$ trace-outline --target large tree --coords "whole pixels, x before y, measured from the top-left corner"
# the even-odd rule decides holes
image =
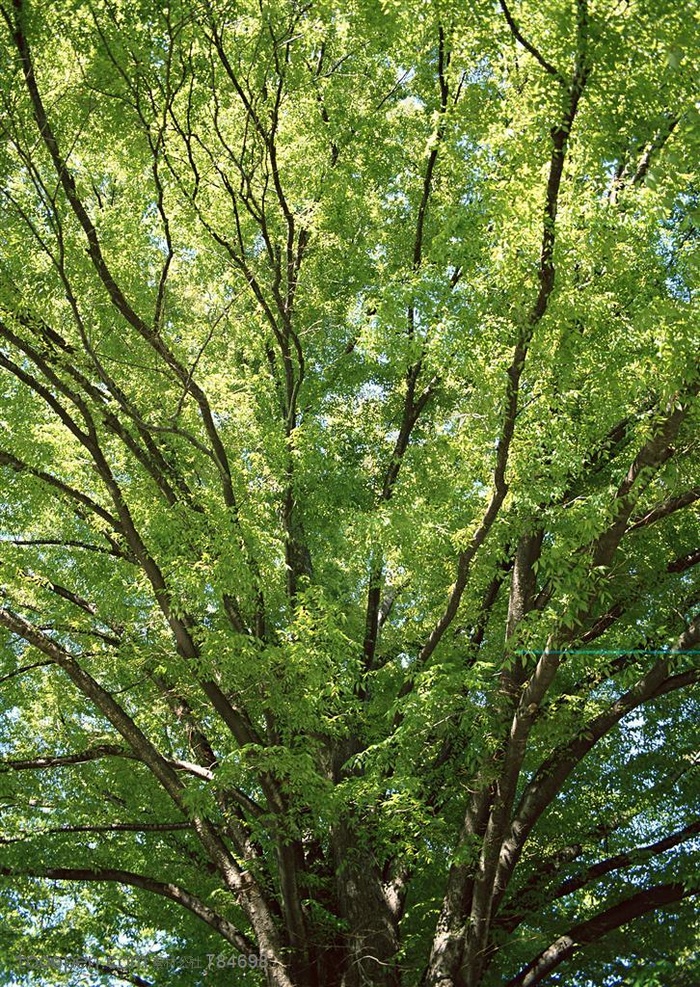
[[[2,0],[0,166],[0,528],[1,594],[0,956],[17,983],[74,983],[83,967],[95,983],[266,983],[272,987],[529,987],[540,983],[645,984],[698,982],[700,623],[698,216],[700,129],[693,85],[700,54],[697,13],[691,0],[477,0],[471,3],[355,0],[171,0]]]

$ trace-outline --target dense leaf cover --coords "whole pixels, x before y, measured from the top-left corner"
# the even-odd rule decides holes
[[[698,246],[698,12],[689,0],[433,0],[191,0],[1,0],[0,96],[0,821],[2,983],[263,984],[275,987],[510,987],[698,984],[700,569]]]

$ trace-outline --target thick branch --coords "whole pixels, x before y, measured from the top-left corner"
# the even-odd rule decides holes
[[[0,450],[0,466],[6,466],[19,474],[25,473],[36,478],[84,508],[90,513],[96,515],[106,522],[115,533],[124,534],[118,520],[91,498],[43,470],[31,466],[7,451]]]
[[[696,820],[678,831],[652,844],[634,849],[628,852],[619,854],[590,866],[580,874],[563,881],[561,885],[553,891],[550,900],[554,900],[569,895],[608,874],[641,864],[693,838],[700,833],[700,820]]]
[[[0,866],[0,877],[28,877],[46,880],[80,882],[109,882],[139,888],[169,899],[190,911],[216,931],[227,941],[243,952],[248,954],[256,952],[255,944],[231,923],[190,892],[171,882],[162,882],[134,872],[110,868],[90,868],[34,867],[30,865],[26,867],[10,867]]]
[[[696,486],[682,494],[668,499],[657,505],[645,514],[631,521],[627,530],[632,531],[643,527],[647,527],[668,516],[700,500],[700,486]]]
[[[486,785],[470,805],[463,828],[464,836],[474,831],[475,821],[489,814],[483,837],[483,849],[476,871],[459,866],[452,868],[425,981],[432,985],[455,977],[464,962],[471,971],[482,970],[485,962],[501,843],[507,828],[531,724],[529,714],[522,716],[519,710],[502,748],[503,760],[498,766],[499,781],[497,786]],[[454,617],[466,585],[472,560],[488,534],[499,512],[507,491],[506,470],[518,412],[520,382],[532,336],[548,309],[555,282],[554,249],[560,190],[568,141],[589,73],[587,54],[587,14],[584,0],[579,0],[577,24],[577,57],[566,108],[559,124],[551,129],[551,151],[545,200],[540,257],[538,268],[539,289],[526,321],[518,330],[518,337],[508,372],[505,415],[498,447],[493,492],[487,511],[469,547],[460,556],[457,579],[447,607],[424,648],[424,653],[431,654]],[[541,669],[534,688],[545,690],[556,668],[547,666]]]
[[[700,754],[690,751],[682,761],[683,767],[663,776],[646,794],[645,800],[632,809],[598,823],[591,829],[577,835],[576,842],[558,848],[552,852],[538,855],[538,866],[523,886],[515,890],[511,898],[500,913],[495,925],[510,932],[514,930],[533,908],[541,908],[541,902],[550,900],[546,890],[565,866],[580,857],[586,848],[605,846],[610,835],[624,827],[629,827],[635,818],[645,811],[646,807],[652,803],[658,804],[669,799],[679,782],[689,772],[697,768],[700,762]]]
[[[524,49],[525,48],[550,75],[554,76],[561,85],[566,86],[566,80],[552,64],[548,62],[536,47],[524,37],[513,17],[511,12],[505,0],[499,0],[500,5],[512,34]]]
[[[514,896],[512,907],[505,909],[495,924],[511,933],[531,914],[546,904],[567,896],[611,873],[638,866],[695,837],[700,831],[700,821],[696,821],[654,843],[615,855],[590,866],[578,874],[568,878],[552,889],[546,891],[548,880],[565,864],[581,855],[583,847],[580,843],[561,852],[544,866],[540,866],[530,882]]]
[[[559,937],[507,983],[505,987],[533,987],[541,982],[557,967],[583,946],[597,941],[610,932],[625,925],[643,915],[677,903],[697,893],[679,882],[657,886],[637,893],[602,912],[592,919],[574,926],[566,933]]]
[[[21,617],[4,608],[0,608],[0,623],[55,661],[66,673],[74,684],[102,713],[126,741],[138,759],[143,762],[183,814],[188,817],[184,786],[175,769],[157,750],[126,712],[103,687],[55,642]],[[279,946],[271,915],[259,889],[251,875],[243,872],[230,853],[213,824],[204,817],[193,815],[191,819],[193,829],[204,849],[228,888],[233,891],[255,928],[261,948],[267,957],[276,967],[279,987],[289,987],[279,957]]]
[[[44,661],[34,662],[20,667],[0,677],[0,685],[9,680],[17,676],[21,675],[38,668],[51,666],[55,664],[53,661],[47,660],[42,660]]]
[[[117,283],[104,256],[97,232],[81,198],[66,158],[62,155],[46,111],[36,78],[30,47],[22,28],[23,0],[13,0],[16,16],[14,24],[5,13],[21,61],[26,85],[38,130],[51,158],[55,171],[71,208],[83,231],[87,241],[89,258],[113,305],[126,321],[153,349],[175,373],[195,400],[219,470],[225,504],[235,510],[236,506],[228,457],[215,423],[207,398],[190,373],[167,348],[162,338],[134,309]]]
[[[503,843],[498,866],[498,886],[505,889],[528,836],[537,821],[561,789],[570,774],[588,752],[633,709],[670,690],[670,672],[673,652],[656,662],[637,683],[606,710],[589,723],[585,724],[570,743],[556,750],[541,766],[523,792],[510,829],[510,833]],[[674,651],[685,651],[697,646],[700,641],[700,624],[695,623],[680,638]],[[688,684],[685,676],[674,676],[674,688],[680,688]],[[696,676],[690,675],[690,684]]]
[[[444,135],[449,96],[449,87],[446,74],[449,63],[449,53],[447,49],[444,29],[440,24],[438,39],[438,76],[439,92],[438,125],[434,135],[424,174],[413,243],[412,262],[413,272],[419,271],[423,262],[425,221],[434,183],[434,173]],[[417,396],[416,390],[423,364],[421,356],[407,370],[402,419],[389,463],[384,474],[379,501],[386,503],[391,500],[414,429],[425,407],[433,394],[437,379],[432,380]],[[383,560],[373,561],[369,579],[363,649],[367,669],[371,668],[374,661],[378,637],[383,578]],[[412,298],[408,308],[408,337],[414,337],[416,316],[415,302]]]
[[[76,764],[85,763],[111,756],[127,757],[134,756],[128,748],[110,744],[101,744],[86,750],[68,755],[60,755],[48,757],[6,759],[0,762],[0,770],[6,769],[19,770],[39,770],[47,768],[68,766]],[[48,664],[58,664],[53,661]]]
[[[466,585],[473,560],[495,522],[507,493],[506,471],[518,413],[520,383],[533,333],[547,311],[555,282],[554,251],[556,219],[565,156],[569,135],[575,119],[588,74],[588,66],[582,61],[578,66],[571,86],[569,105],[560,124],[551,130],[552,147],[545,200],[543,230],[538,271],[539,289],[525,325],[519,328],[519,335],[507,373],[506,406],[501,434],[499,438],[493,480],[493,492],[485,513],[468,547],[461,552],[458,561],[456,578],[445,609],[423,647],[419,659],[424,664],[432,654],[456,615]]]

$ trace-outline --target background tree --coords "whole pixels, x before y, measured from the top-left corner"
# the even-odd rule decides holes
[[[107,0],[2,0],[0,275],[2,658],[2,957],[15,982],[73,982],[82,963],[94,983],[266,983],[275,987],[462,987],[658,983],[697,983],[699,581],[697,218],[699,132],[693,72],[700,60],[696,11],[679,0],[527,0],[473,4],[274,2]]]

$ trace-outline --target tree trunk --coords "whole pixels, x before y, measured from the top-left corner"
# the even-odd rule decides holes
[[[396,960],[399,945],[397,916],[391,907],[384,889],[381,871],[370,853],[358,845],[353,820],[347,819],[338,824],[334,836],[334,852],[338,899],[342,916],[347,925],[345,952],[345,966],[340,983],[344,987],[400,987],[400,977]]]

